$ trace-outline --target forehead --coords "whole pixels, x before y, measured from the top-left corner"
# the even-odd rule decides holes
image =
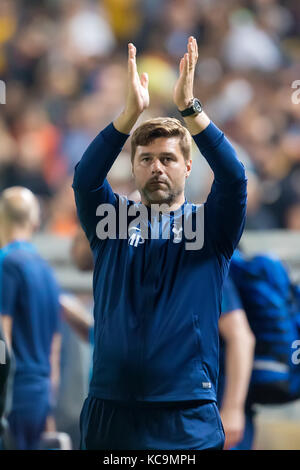
[[[139,155],[143,153],[152,153],[156,154],[163,153],[167,153],[182,154],[180,146],[180,139],[177,135],[173,137],[158,137],[152,141],[147,145],[138,145],[136,149],[136,155]]]

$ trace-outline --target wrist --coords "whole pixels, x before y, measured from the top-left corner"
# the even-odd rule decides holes
[[[130,134],[130,133],[132,129],[139,117],[140,117],[141,113],[136,111],[130,111],[125,109],[113,123],[115,128],[120,132],[126,134]]]
[[[141,111],[137,109],[129,109],[125,107],[121,114],[124,118],[130,121],[134,120],[136,121],[142,113],[144,111]]]
[[[240,403],[226,403],[226,402],[222,404],[221,411],[222,413],[227,412],[236,413],[240,413],[244,411],[244,404]]]
[[[192,136],[193,136],[197,135],[203,131],[208,127],[210,123],[210,119],[209,118],[203,110],[200,114],[196,114],[189,116],[187,116],[183,118],[186,125],[188,129]]]
[[[191,106],[193,99],[193,97],[184,100],[179,103],[176,103],[177,108],[180,112],[183,111]]]

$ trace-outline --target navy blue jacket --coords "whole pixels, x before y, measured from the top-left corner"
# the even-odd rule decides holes
[[[97,237],[96,226],[100,219],[96,214],[97,207],[102,203],[112,203],[118,212],[120,196],[113,192],[106,178],[108,172],[121,150],[128,136],[117,131],[112,124],[106,127],[89,146],[75,170],[73,185],[79,218],[89,240],[94,255],[95,341],[93,364],[93,374],[90,386],[90,394],[98,398],[133,402],[140,401],[153,402],[204,399],[216,400],[216,391],[218,371],[218,321],[221,309],[221,296],[223,281],[227,274],[231,256],[241,236],[245,222],[246,202],[246,181],[244,168],[237,158],[233,148],[224,135],[214,124],[210,124],[204,131],[194,136],[194,140],[214,172],[215,179],[204,207],[185,202],[183,206],[172,213],[169,222],[173,227],[184,210],[191,215],[199,210],[204,211],[204,246],[197,250],[186,250],[184,236],[179,244],[172,239],[146,239],[141,243],[132,243],[127,239],[110,239],[101,240]],[[160,232],[165,224],[167,215],[147,222]],[[135,203],[123,197],[121,201],[129,207]]]

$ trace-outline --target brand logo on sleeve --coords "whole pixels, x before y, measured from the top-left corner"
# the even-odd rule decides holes
[[[212,386],[211,382],[202,382],[202,388],[208,389],[212,388]]]

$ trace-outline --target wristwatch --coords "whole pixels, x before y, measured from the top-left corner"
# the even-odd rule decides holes
[[[199,99],[195,98],[192,99],[191,104],[189,107],[182,111],[179,111],[182,116],[184,117],[196,114],[200,114],[202,112],[203,108],[201,103]]]

